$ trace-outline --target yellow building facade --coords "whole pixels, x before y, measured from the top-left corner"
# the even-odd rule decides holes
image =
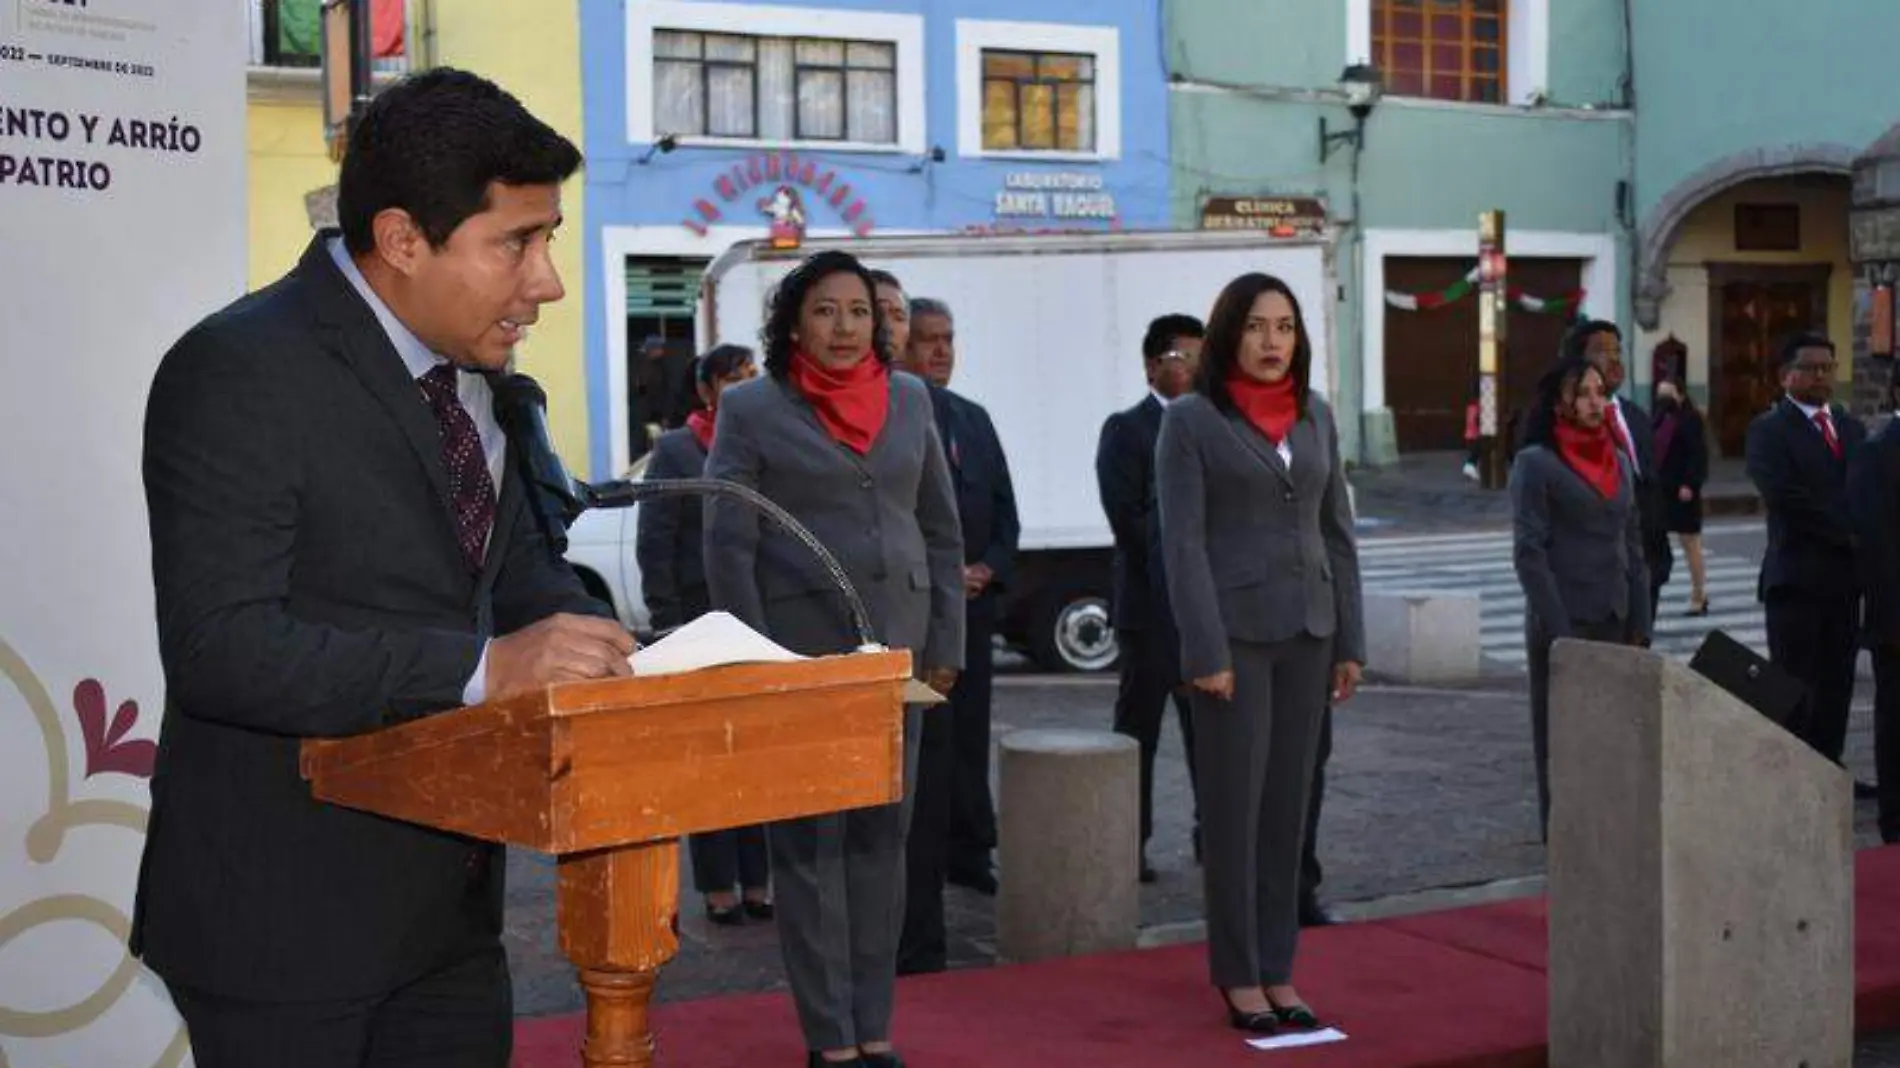
[[[248,115],[249,229],[248,281],[252,289],[270,283],[291,268],[313,235],[307,196],[336,182],[336,170],[325,144],[316,70],[288,65],[274,44],[276,5],[270,0],[254,0]],[[579,145],[583,143],[578,11],[574,3],[524,3],[519,0],[411,0],[403,6],[405,57],[378,65],[414,69],[451,65],[489,77],[523,101],[532,112]],[[564,233],[554,246],[555,260],[567,289],[566,299],[546,309],[519,354],[519,368],[539,380],[549,396],[549,427],[560,453],[576,462],[587,455],[588,435],[584,372],[583,198],[579,176],[563,191]]]

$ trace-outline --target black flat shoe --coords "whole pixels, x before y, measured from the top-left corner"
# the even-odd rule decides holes
[[[744,911],[741,906],[736,905],[725,908],[719,908],[708,901],[705,907],[708,920],[714,924],[724,926],[742,926],[745,921]]]
[[[868,1062],[857,1056],[847,1060],[827,1060],[820,1051],[808,1051],[807,1068],[867,1068]]]
[[[1223,1004],[1227,1010],[1229,1025],[1234,1029],[1255,1033],[1269,1034],[1277,1032],[1280,1022],[1276,1012],[1272,1011],[1260,1012],[1245,1012],[1235,1006],[1224,991],[1218,991]]]
[[[867,1068],[905,1068],[905,1063],[894,1050],[886,1052],[861,1052],[859,1062]]]
[[[774,905],[769,901],[762,901],[746,900],[741,904],[745,915],[754,919],[763,920],[771,920],[775,914]]]

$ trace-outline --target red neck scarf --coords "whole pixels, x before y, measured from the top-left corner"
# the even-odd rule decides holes
[[[1299,416],[1293,379],[1290,373],[1276,382],[1269,383],[1258,381],[1235,368],[1226,379],[1229,394],[1238,409],[1276,446],[1282,441]]]
[[[803,351],[794,349],[789,371],[789,379],[811,406],[821,424],[835,440],[861,455],[866,455],[880,433],[888,415],[890,401],[888,368],[870,350],[851,368],[834,370],[825,366]]]
[[[1617,449],[1607,425],[1589,429],[1559,420],[1554,429],[1559,455],[1606,500],[1615,498],[1620,486],[1621,474]]]
[[[712,444],[715,425],[715,412],[708,409],[699,409],[689,414],[686,423],[702,448],[709,451]]]

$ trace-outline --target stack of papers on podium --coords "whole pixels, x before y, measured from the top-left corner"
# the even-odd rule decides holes
[[[746,663],[781,663],[810,659],[784,648],[725,611],[711,611],[672,631],[654,644],[637,650],[629,659],[634,676],[650,677],[685,673],[719,666]],[[903,697],[906,704],[929,705],[943,703],[947,698],[914,679],[907,682]]]
[[[637,650],[630,660],[635,676],[657,676],[682,673],[729,664],[771,662],[789,662],[807,659],[776,644],[727,612],[713,610],[674,630],[652,645]]]

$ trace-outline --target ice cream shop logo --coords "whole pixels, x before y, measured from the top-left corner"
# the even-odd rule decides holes
[[[802,237],[806,221],[804,198],[805,194],[829,203],[857,237],[870,235],[874,225],[867,203],[837,171],[788,151],[756,155],[733,165],[713,181],[710,195],[694,199],[693,211],[681,223],[698,235],[706,236],[709,226],[723,220],[728,210],[736,210],[741,218],[753,217],[747,209],[755,207],[771,219],[773,241],[793,248]],[[767,186],[760,194],[751,191]]]

